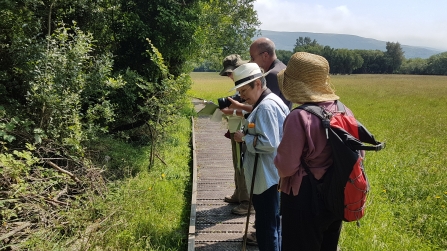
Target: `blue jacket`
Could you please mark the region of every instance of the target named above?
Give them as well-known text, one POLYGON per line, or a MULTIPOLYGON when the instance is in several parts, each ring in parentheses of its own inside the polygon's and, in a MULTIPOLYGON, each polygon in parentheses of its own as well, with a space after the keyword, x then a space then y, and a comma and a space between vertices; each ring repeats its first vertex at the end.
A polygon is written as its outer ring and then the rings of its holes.
POLYGON ((276 94, 270 93, 259 103, 246 119, 244 126, 246 150, 244 156, 243 165, 247 187, 251 187, 255 157, 255 153, 259 153, 258 165, 255 179, 255 183, 253 191, 254 194, 260 194, 279 182, 279 176, 276 168, 273 162, 277 152, 277 148, 282 138, 283 132, 283 124, 286 117, 289 113, 289 108, 276 94), (256 146, 252 145, 257 137, 256 146))

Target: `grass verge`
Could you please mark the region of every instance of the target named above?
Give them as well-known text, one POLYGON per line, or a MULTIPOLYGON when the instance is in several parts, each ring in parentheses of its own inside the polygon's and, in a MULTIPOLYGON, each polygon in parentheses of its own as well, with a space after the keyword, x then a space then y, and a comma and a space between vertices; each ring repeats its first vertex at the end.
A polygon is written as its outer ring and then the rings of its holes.
MULTIPOLYGON (((191 124, 189 118, 179 118, 177 123, 173 124, 166 141, 158 152, 159 159, 150 171, 146 170, 120 184, 107 206, 114 209, 107 209, 107 214, 113 214, 107 229, 96 235, 95 241, 92 246, 104 248, 108 250, 186 250, 187 242, 187 232, 189 223, 190 181, 190 164, 191 160, 190 151, 190 140, 191 124)), ((140 149, 141 153, 135 158, 145 158, 140 163, 144 166, 148 166, 149 147, 140 149)))
POLYGON ((171 127, 163 143, 158 143, 157 157, 154 165, 149 171, 150 145, 136 145, 112 139, 102 139, 97 142, 96 150, 110 159, 104 166, 104 171, 117 173, 119 177, 112 175, 113 180, 97 186, 97 190, 83 196, 82 203, 76 204, 66 210, 63 218, 68 221, 59 223, 60 228, 55 230, 48 230, 44 229, 27 240, 18 247, 21 250, 130 250, 175 251, 187 249, 191 194, 191 119, 187 117, 178 117, 171 127))

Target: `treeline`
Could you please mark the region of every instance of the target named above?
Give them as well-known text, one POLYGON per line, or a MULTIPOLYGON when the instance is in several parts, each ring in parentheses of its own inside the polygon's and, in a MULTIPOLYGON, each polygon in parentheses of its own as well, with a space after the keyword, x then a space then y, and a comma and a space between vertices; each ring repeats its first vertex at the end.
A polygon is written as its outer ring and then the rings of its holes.
POLYGON ((331 68, 331 74, 408 74, 431 75, 447 75, 447 52, 434 55, 427 59, 416 58, 412 59, 405 59, 404 53, 399 42, 386 42, 386 51, 374 50, 361 50, 335 49, 328 46, 320 45, 315 39, 313 40, 309 37, 299 37, 296 41, 293 51, 277 50, 277 57, 286 64, 293 53, 303 51, 320 55, 324 57, 329 61, 331 68))
MULTIPOLYGON (((32 229, 52 231, 56 227, 62 236, 75 234, 73 221, 65 220, 63 214, 51 212, 55 205, 65 205, 69 199, 77 200, 82 209, 84 199, 75 199, 98 183, 98 177, 113 179, 122 177, 121 160, 111 160, 108 164, 116 169, 103 170, 105 146, 98 145, 98 140, 105 137, 140 144, 152 145, 153 150, 150 159, 151 166, 159 143, 163 142, 167 127, 176 121, 177 116, 191 115, 190 102, 186 94, 191 84, 188 73, 205 59, 220 65, 223 57, 230 53, 247 53, 249 45, 259 23, 253 7, 254 0, 237 1, 185 0, 57 0, 1 0, 0 6, 0 218, 4 227, 10 222, 32 222, 32 229)), ((15 242, 8 238, 9 246, 15 242)))

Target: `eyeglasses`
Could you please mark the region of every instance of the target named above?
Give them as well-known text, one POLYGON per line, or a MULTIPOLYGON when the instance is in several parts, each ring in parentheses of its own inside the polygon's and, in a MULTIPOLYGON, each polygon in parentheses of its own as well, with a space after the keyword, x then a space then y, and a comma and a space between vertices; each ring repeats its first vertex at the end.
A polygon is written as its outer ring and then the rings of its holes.
MULTIPOLYGON (((254 57, 252 56, 250 56, 250 61, 253 62, 254 61, 254 57)), ((257 56, 262 54, 268 51, 264 51, 256 55, 257 56)))
POLYGON ((244 86, 240 87, 240 89, 238 89, 239 94, 242 98, 243 95, 246 95, 247 91, 251 88, 249 84, 251 83, 248 84, 244 86))

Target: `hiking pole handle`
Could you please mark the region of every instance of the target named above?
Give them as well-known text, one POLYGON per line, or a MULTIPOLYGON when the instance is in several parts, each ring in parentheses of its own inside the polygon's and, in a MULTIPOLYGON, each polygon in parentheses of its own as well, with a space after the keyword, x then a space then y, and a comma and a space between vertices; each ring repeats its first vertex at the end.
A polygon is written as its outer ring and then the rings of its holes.
POLYGON ((350 147, 353 150, 357 150, 374 151, 379 151, 385 148, 386 144, 385 142, 377 142, 380 144, 372 145, 362 145, 350 147))
POLYGON ((255 178, 257 169, 257 164, 259 156, 259 153, 255 153, 255 158, 253 172, 252 180, 251 184, 249 200, 247 216, 245 229, 245 233, 243 239, 243 244, 242 251, 246 251, 247 234, 248 230, 249 221, 250 215, 251 214, 250 211, 252 204, 253 191, 255 182, 255 178))

